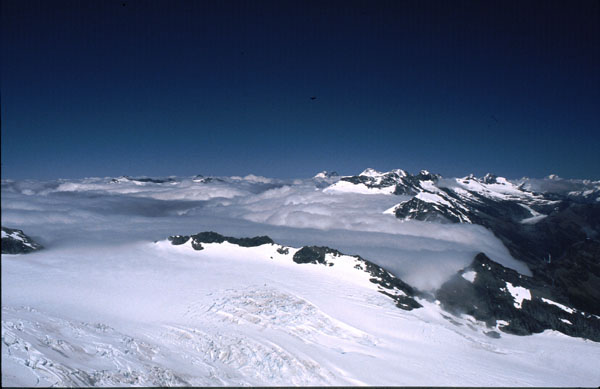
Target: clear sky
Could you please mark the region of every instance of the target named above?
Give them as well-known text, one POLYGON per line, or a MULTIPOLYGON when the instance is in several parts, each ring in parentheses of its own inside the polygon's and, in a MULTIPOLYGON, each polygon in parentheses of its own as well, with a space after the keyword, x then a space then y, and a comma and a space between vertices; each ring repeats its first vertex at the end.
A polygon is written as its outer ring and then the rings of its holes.
POLYGON ((511 178, 544 176, 553 173, 570 178, 600 178, 600 2, 596 1, 284 1, 156 1, 108 0, 46 1, 2 0, 2 178, 34 178, 39 179, 129 175, 244 175, 250 173, 275 177, 307 177, 325 169, 353 175, 368 167, 384 170, 399 168, 414 172, 424 168, 448 177, 491 172, 511 178))

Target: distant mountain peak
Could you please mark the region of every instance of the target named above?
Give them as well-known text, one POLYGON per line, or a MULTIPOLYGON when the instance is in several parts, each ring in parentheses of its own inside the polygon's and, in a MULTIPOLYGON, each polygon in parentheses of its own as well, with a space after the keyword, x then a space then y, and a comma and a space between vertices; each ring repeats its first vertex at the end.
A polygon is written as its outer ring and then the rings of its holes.
POLYGON ((363 176, 367 176, 371 177, 378 176, 382 175, 383 173, 376 170, 372 168, 367 168, 358 175, 363 176))
POLYGON ((335 177, 339 177, 339 174, 335 171, 329 171, 325 170, 315 175, 313 178, 318 179, 322 179, 335 177))
POLYGON ((341 177, 339 181, 324 190, 329 191, 352 192, 367 194, 404 194, 415 195, 423 190, 422 185, 429 186, 431 182, 435 182, 442 177, 437 174, 433 174, 426 170, 422 170, 416 175, 412 175, 401 169, 396 169, 386 172, 380 172, 372 168, 367 168, 358 175, 341 177))
POLYGON ((497 183, 497 178, 499 178, 495 175, 490 173, 488 173, 483 177, 482 181, 487 184, 492 184, 497 183))
POLYGON ((158 178, 141 177, 119 176, 121 177, 111 179, 110 183, 118 183, 133 182, 137 184, 144 184, 148 183, 155 184, 172 183, 176 181, 171 177, 158 179, 158 178))

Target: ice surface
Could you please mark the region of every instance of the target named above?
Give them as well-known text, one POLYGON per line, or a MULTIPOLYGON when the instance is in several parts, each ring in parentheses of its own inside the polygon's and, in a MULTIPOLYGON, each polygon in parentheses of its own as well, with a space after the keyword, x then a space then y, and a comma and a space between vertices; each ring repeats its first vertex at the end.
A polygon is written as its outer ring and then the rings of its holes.
POLYGON ((202 251, 161 241, 154 243, 132 243, 116 247, 92 247, 41 252, 27 256, 27 261, 3 256, 2 372, 4 385, 146 386, 273 385, 497 385, 503 386, 594 385, 600 377, 594 362, 600 357, 599 344, 551 332, 525 337, 503 334, 499 340, 488 337, 489 328, 468 318, 455 317, 452 322, 437 305, 422 300, 424 308, 406 312, 395 307, 392 300, 378 292, 371 282, 364 282, 350 266, 343 268, 349 257, 330 257, 335 266, 297 264, 290 260, 292 253, 278 255, 275 244, 244 249, 228 243, 207 245, 202 251))
MULTIPOLYGON (((415 221, 404 222, 382 213, 404 199, 400 196, 322 191, 312 179, 285 181, 249 176, 194 183, 194 178, 177 178, 167 183, 137 183, 100 178, 51 181, 2 181, 2 222, 39 239, 46 249, 22 256, 2 255, 2 383, 7 386, 79 386, 342 385, 591 386, 600 381, 596 363, 600 358, 599 344, 549 331, 524 338, 503 333, 498 340, 487 335, 492 329, 469 318, 450 316, 434 303, 420 300, 424 307, 408 312, 397 308, 363 272, 356 271, 354 257, 327 255, 332 266, 293 263, 293 253, 303 245, 324 245, 362 256, 391 270, 406 281, 424 289, 434 288, 471 262, 476 252, 483 251, 494 260, 520 268, 504 247, 487 229, 470 225, 440 225, 415 221), (277 251, 278 244, 244 249, 232 244, 203 244, 205 250, 195 251, 188 245, 174 246, 164 240, 166 236, 212 230, 236 237, 270 235, 277 243, 292 247, 286 255, 277 251)), ((512 294, 525 299, 525 291, 512 294)))

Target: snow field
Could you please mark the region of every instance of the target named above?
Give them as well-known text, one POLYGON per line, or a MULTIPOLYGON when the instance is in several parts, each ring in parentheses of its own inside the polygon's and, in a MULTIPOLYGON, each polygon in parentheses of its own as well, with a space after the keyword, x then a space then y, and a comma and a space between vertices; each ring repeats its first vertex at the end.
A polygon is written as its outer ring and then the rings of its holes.
POLYGON ((3 257, 2 285, 3 316, 2 339, 3 384, 19 386, 80 385, 197 385, 511 385, 532 386, 591 385, 600 379, 594 362, 600 358, 599 344, 550 332, 527 337, 502 334, 498 340, 484 334, 492 330, 467 317, 451 317, 433 303, 422 301, 424 308, 407 312, 399 309, 354 267, 354 257, 327 257, 335 266, 293 263, 293 247, 287 255, 277 253, 278 244, 245 249, 228 243, 206 245, 202 251, 161 241, 103 248, 95 247, 3 257))

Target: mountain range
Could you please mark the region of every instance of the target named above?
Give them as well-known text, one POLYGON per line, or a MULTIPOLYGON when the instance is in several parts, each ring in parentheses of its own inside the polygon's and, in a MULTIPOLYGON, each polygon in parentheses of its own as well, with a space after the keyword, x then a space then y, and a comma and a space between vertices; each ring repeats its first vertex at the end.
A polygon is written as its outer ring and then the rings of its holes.
POLYGON ((557 178, 510 180, 490 174, 482 177, 445 178, 424 170, 414 175, 400 169, 384 172, 367 169, 358 175, 342 176, 324 171, 311 179, 285 181, 250 175, 245 177, 129 177, 68 180, 46 183, 3 181, 3 221, 12 228, 2 227, 2 271, 3 289, 2 348, 3 382, 13 386, 60 385, 92 386, 119 385, 353 385, 357 384, 454 385, 586 385, 600 379, 591 361, 600 357, 600 241, 600 182, 557 178), (398 239, 410 245, 438 245, 441 259, 447 246, 449 259, 465 240, 469 259, 449 272, 435 288, 422 288, 409 271, 380 255, 381 249, 398 239), (524 264, 530 273, 506 264, 492 244, 495 238, 512 259, 524 264), (247 231, 270 232, 256 236, 195 228, 200 224, 230 231, 243 222, 247 231), (335 228, 313 230, 319 217, 329 222, 350 217, 357 225, 338 223, 335 228), (453 359, 442 375, 436 375, 437 367, 453 359), (67 213, 69 219, 61 218, 54 210, 67 213), (162 238, 159 231, 174 231, 162 238), (44 229, 36 228, 53 219, 44 229))
MULTIPOLYGON (((413 196, 408 200, 403 201, 387 211, 402 220, 418 220, 442 223, 469 223, 481 225, 492 231, 505 245, 513 257, 528 264, 535 277, 562 291, 580 309, 600 315, 599 295, 595 291, 600 290, 600 269, 597 262, 600 232, 600 182, 583 181, 580 188, 565 193, 549 191, 537 192, 528 189, 527 180, 515 183, 488 173, 482 178, 470 176, 448 180, 424 170, 413 176, 400 169, 382 173, 367 168, 360 175, 344 177, 325 190, 356 191, 360 193, 367 191, 413 196), (570 265, 574 258, 580 258, 583 279, 565 274, 575 267, 570 265), (586 285, 584 293, 579 288, 582 282, 586 285)), ((557 181, 557 177, 553 175, 552 180, 557 181)))

